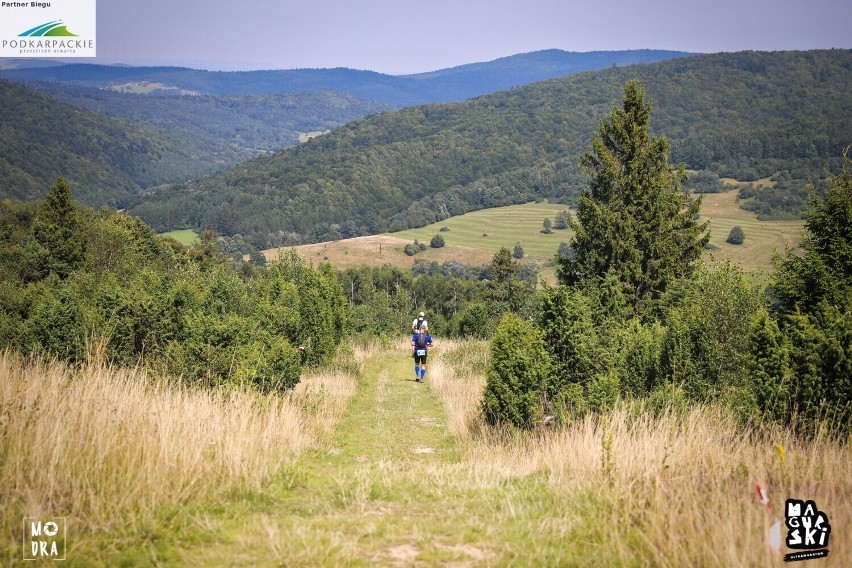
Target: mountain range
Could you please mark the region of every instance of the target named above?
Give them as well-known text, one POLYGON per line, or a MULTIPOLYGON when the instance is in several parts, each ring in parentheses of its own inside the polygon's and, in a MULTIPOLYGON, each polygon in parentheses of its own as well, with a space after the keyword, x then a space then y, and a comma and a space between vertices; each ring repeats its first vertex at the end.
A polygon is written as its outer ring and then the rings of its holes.
POLYGON ((175 92, 227 96, 331 90, 399 108, 418 104, 460 101, 475 96, 529 83, 589 70, 653 62, 687 56, 686 52, 654 50, 601 51, 577 53, 553 49, 509 56, 488 62, 476 63, 420 74, 398 76, 345 68, 245 71, 231 72, 197 70, 178 67, 137 67, 78 64, 34 68, 0 69, 0 77, 19 82, 31 81, 54 82, 101 88, 114 88, 133 83, 144 83, 160 86, 154 94, 169 94, 175 92))

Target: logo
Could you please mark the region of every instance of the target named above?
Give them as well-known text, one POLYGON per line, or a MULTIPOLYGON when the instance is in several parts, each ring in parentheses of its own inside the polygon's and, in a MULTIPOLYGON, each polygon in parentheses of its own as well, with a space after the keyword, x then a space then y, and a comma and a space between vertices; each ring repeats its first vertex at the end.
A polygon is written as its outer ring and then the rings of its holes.
POLYGON ((24 517, 23 522, 23 560, 49 559, 56 560, 66 560, 66 517, 41 518, 37 517, 24 517))
POLYGON ((61 0, 37 1, 3 0, 2 5, 3 16, 0 20, 0 58, 15 57, 25 58, 96 57, 96 0, 61 0))
POLYGON ((785 516, 788 532, 785 543, 792 550, 803 551, 786 554, 784 558, 785 562, 799 561, 826 557, 829 553, 828 546, 831 529, 827 515, 818 509, 814 501, 810 500, 805 502, 794 499, 787 499, 785 505, 785 516))
POLYGON ((67 28, 65 24, 61 20, 46 23, 35 27, 20 34, 19 37, 77 37, 77 34, 71 33, 67 28))

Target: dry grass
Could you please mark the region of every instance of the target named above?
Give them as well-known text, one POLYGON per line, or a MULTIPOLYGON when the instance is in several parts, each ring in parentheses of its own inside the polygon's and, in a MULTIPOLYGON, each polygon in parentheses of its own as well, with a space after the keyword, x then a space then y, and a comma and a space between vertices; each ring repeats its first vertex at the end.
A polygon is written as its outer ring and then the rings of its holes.
MULTIPOLYGON (((408 256, 402 250, 414 240, 406 240, 390 235, 376 235, 294 247, 301 257, 318 265, 324 262, 330 262, 335 268, 342 270, 364 266, 379 267, 388 264, 402 268, 410 268, 416 259, 435 261, 440 264, 448 260, 456 260, 474 265, 481 265, 490 262, 493 256, 493 251, 450 245, 437 249, 428 248, 414 256, 408 256)), ((286 251, 289 249, 271 249, 262 251, 269 261, 277 259, 282 250, 286 251)))
POLYGON ((565 510, 554 517, 564 531, 577 533, 579 523, 602 564, 682 566, 767 566, 779 564, 781 553, 768 553, 763 540, 767 529, 779 517, 783 526, 783 508, 785 498, 812 499, 828 516, 833 529, 828 566, 852 565, 852 547, 843 528, 852 526, 852 457, 848 442, 824 438, 804 439, 787 430, 768 428, 761 432, 746 432, 731 416, 716 406, 695 407, 686 414, 668 413, 656 417, 635 404, 626 404, 603 416, 591 416, 565 428, 518 435, 488 430, 476 418, 485 376, 448 364, 452 352, 435 357, 434 389, 445 405, 453 434, 463 443, 467 460, 480 480, 545 475, 549 489, 576 506, 576 514, 565 510), (758 503, 755 484, 766 486, 776 510, 767 513, 758 503))
POLYGON ((167 383, 155 384, 141 371, 90 365, 77 370, 59 363, 25 359, 7 350, 0 357, 0 525, 7 538, 7 550, 0 558, 20 558, 20 523, 23 516, 65 516, 69 523, 69 551, 90 552, 99 538, 129 538, 148 527, 162 526, 164 510, 167 518, 186 508, 215 502, 233 491, 258 491, 281 467, 293 462, 301 451, 316 444, 336 424, 355 388, 355 377, 340 372, 308 374, 295 391, 285 396, 265 396, 234 390, 205 391, 167 383))

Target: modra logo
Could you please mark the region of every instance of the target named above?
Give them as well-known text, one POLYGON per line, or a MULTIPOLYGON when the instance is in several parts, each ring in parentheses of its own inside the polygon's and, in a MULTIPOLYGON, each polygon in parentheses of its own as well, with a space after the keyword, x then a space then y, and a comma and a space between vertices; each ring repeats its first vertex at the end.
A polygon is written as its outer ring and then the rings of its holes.
POLYGON ((69 31, 66 26, 60 19, 56 21, 48 22, 35 27, 19 34, 19 37, 77 37, 77 35, 69 31))
POLYGON ((827 515, 818 509, 814 501, 810 500, 805 502, 794 499, 787 499, 785 505, 786 525, 788 529, 786 544, 789 549, 804 551, 785 555, 784 560, 787 562, 826 557, 829 553, 828 546, 831 529, 827 515))
POLYGON ((42 518, 38 517, 25 517, 23 523, 23 560, 49 559, 56 560, 65 560, 66 554, 66 521, 65 517, 42 518))

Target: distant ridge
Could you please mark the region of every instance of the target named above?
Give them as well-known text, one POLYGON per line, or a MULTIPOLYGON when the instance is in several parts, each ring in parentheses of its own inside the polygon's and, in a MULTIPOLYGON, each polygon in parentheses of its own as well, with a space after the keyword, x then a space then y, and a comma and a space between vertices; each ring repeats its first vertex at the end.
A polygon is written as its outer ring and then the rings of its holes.
POLYGON ((656 50, 605 51, 581 53, 553 49, 509 56, 488 62, 474 63, 427 73, 398 76, 347 68, 246 71, 225 72, 196 70, 180 67, 139 67, 111 66, 79 63, 39 68, 0 69, 0 77, 15 81, 40 81, 57 82, 103 88, 122 83, 145 81, 164 84, 203 94, 233 96, 325 90, 332 90, 398 107, 429 103, 453 102, 527 83, 539 81, 583 71, 690 56, 684 52, 656 50))

